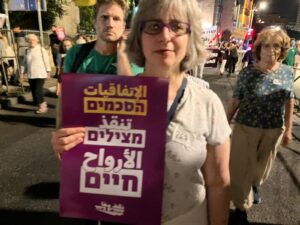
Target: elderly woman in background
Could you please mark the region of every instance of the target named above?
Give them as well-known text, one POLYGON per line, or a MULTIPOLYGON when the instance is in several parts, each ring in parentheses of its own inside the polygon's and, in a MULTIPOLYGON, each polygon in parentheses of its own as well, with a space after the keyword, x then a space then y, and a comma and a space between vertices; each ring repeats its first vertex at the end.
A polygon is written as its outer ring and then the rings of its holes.
POLYGON ((228 121, 231 121, 238 108, 239 110, 235 119, 236 122, 232 136, 232 142, 230 162, 230 168, 232 195, 232 199, 236 208, 234 215, 234 220, 233 224, 237 225, 242 224, 249 224, 247 218, 246 210, 250 209, 253 203, 260 203, 261 199, 258 193, 258 187, 267 179, 278 150, 280 143, 286 145, 290 143, 292 136, 293 92, 293 74, 290 67, 282 64, 282 60, 286 57, 289 46, 290 40, 286 33, 279 27, 270 26, 264 29, 260 32, 257 39, 254 44, 254 56, 256 60, 255 64, 249 66, 241 71, 233 95, 233 99, 228 111, 228 121))
POLYGON ((48 55, 45 49, 39 45, 39 41, 38 37, 34 34, 30 34, 26 36, 27 41, 29 44, 29 48, 26 49, 25 57, 23 63, 21 67, 21 75, 20 79, 23 80, 24 78, 24 74, 28 74, 27 75, 29 82, 30 88, 33 98, 34 102, 38 107, 35 113, 39 114, 46 113, 48 110, 47 104, 44 98, 43 86, 44 86, 45 79, 50 78, 50 73, 51 69, 48 55))

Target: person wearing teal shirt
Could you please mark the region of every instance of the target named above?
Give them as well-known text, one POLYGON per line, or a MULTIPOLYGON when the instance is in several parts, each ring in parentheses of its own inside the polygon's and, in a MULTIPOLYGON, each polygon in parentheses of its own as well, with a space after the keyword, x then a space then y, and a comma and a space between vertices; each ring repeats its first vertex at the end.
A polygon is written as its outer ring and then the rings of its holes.
MULTIPOLYGON (((93 47, 83 59, 79 67, 76 71, 76 73, 110 74, 127 75, 133 75, 127 55, 125 52, 125 45, 124 40, 126 36, 126 32, 125 27, 128 8, 127 4, 125 0, 101 0, 97 2, 96 10, 97 12, 94 24, 97 38, 93 47)), ((69 50, 64 63, 64 72, 71 72, 76 58, 80 53, 81 55, 80 49, 83 45, 78 45, 69 50)))
POLYGON ((295 57, 297 54, 297 49, 294 45, 294 39, 291 39, 291 46, 289 50, 288 51, 287 57, 283 60, 283 64, 285 64, 289 66, 294 66, 294 61, 295 57))
MULTIPOLYGON (((87 55, 83 60, 76 71, 76 73, 101 74, 111 74, 128 75, 142 73, 143 69, 133 64, 130 64, 130 71, 128 71, 128 74, 122 74, 118 73, 117 64, 118 53, 116 52, 110 55, 106 55, 99 52, 94 48, 90 50, 90 51, 87 55)), ((64 72, 72 72, 74 64, 75 61, 78 56, 83 45, 75 45, 69 50, 67 55, 64 61, 64 72)))
MULTIPOLYGON (((97 12, 94 24, 97 38, 91 50, 86 54, 75 73, 98 74, 123 75, 131 76, 135 74, 142 73, 143 69, 136 66, 130 63, 125 52, 125 46, 124 37, 126 37, 125 22, 128 10, 126 0, 99 0, 96 7, 97 12)), ((81 49, 84 45, 74 45, 68 52, 64 60, 64 67, 63 72, 73 72, 73 67, 78 56, 82 54, 81 49)), ((60 110, 60 100, 57 109, 58 114, 56 126, 61 127, 60 110)))

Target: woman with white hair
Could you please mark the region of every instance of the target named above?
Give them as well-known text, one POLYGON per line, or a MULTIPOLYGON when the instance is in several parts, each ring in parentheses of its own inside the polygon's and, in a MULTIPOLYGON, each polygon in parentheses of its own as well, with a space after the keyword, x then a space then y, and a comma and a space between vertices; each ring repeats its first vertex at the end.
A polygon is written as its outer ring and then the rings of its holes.
POLYGON ((39 41, 38 37, 34 34, 30 34, 26 36, 27 41, 29 44, 29 48, 26 49, 23 64, 21 68, 21 80, 23 80, 25 74, 27 74, 31 91, 33 98, 34 103, 38 106, 38 110, 35 112, 39 114, 48 112, 47 104, 44 98, 43 88, 45 79, 50 78, 50 73, 51 69, 48 55, 45 49, 39 45, 39 41))

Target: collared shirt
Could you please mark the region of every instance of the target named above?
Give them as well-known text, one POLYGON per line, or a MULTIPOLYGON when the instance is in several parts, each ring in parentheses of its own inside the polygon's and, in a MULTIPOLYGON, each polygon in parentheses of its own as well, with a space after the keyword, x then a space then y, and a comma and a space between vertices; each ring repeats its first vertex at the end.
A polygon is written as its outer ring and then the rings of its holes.
POLYGON ((277 70, 268 73, 260 71, 253 66, 250 66, 241 71, 232 97, 240 100, 240 105, 238 113, 235 120, 240 123, 252 127, 268 129, 283 127, 284 121, 285 101, 294 97, 293 88, 293 74, 290 67, 282 64, 277 70))
POLYGON ((162 225, 208 225, 208 213, 207 208, 205 180, 202 171, 202 167, 205 162, 207 155, 207 144, 212 145, 219 145, 224 143, 230 136, 231 130, 227 120, 223 105, 217 95, 211 90, 197 83, 191 79, 188 79, 186 88, 183 97, 178 105, 173 120, 168 124, 165 157, 165 169, 163 198, 162 225))

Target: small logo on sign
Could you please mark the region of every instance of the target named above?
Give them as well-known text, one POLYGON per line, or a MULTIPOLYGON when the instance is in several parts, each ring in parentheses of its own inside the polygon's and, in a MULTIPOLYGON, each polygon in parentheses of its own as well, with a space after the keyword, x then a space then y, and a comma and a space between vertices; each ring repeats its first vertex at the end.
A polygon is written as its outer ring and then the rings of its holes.
POLYGON ((124 205, 120 204, 110 204, 103 202, 101 202, 101 205, 95 205, 96 210, 103 213, 114 216, 123 216, 125 211, 125 209, 124 205))

